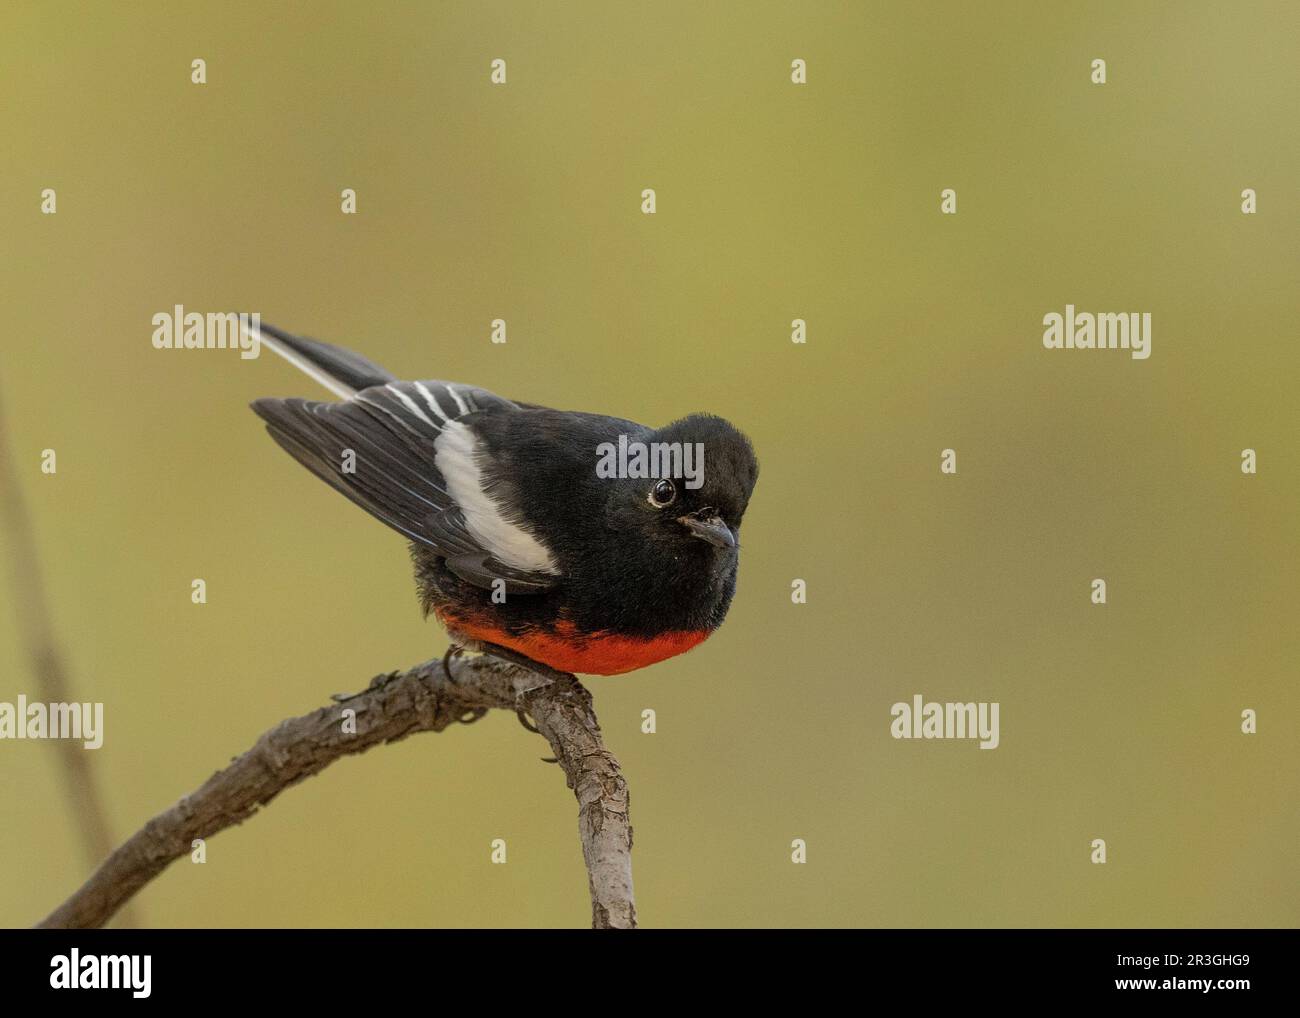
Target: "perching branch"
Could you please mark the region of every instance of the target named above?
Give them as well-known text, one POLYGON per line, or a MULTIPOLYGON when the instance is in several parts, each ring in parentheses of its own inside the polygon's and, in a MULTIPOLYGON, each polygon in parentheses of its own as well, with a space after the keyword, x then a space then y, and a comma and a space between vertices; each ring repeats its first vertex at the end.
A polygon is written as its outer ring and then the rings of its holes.
POLYGON ((342 757, 422 731, 442 731, 454 723, 472 723, 494 708, 531 715, 540 733, 546 737, 578 800, 580 837, 589 877, 593 928, 635 928, 636 922, 631 870, 632 833, 628 813, 628 789, 616 759, 604 747, 589 692, 571 675, 539 671, 487 655, 450 661, 450 679, 441 661, 426 662, 405 672, 378 676, 365 691, 306 715, 286 720, 262 735, 253 747, 172 807, 154 817, 107 858, 82 887, 38 925, 53 928, 98 928, 172 861, 191 852, 193 839, 207 838, 248 818, 284 789, 315 774, 342 757), (344 711, 355 711, 355 733, 346 732, 344 711))
MULTIPOLYGON (((3 413, 0 406, 0 508, 12 579, 12 595, 20 630, 32 668, 39 699, 49 703, 69 703, 73 699, 67 670, 55 636, 36 547, 36 540, 11 454, 3 413)), ((112 836, 89 756, 76 740, 57 740, 55 746, 64 774, 64 786, 89 864, 102 860, 112 847, 112 836)), ((124 911, 118 922, 125 927, 135 925, 133 917, 124 911)))

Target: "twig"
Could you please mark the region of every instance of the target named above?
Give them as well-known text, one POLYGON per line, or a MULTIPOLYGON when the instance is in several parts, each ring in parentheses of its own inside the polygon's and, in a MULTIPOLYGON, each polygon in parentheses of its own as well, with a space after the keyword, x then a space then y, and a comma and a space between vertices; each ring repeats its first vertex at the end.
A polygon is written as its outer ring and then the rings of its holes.
MULTIPOLYGON (((9 553, 13 601, 40 699, 48 703, 72 703, 71 686, 64 660, 55 638, 36 547, 35 538, 9 446, 9 437, 0 405, 0 502, 9 553)), ((80 833, 83 849, 91 866, 102 861, 112 849, 113 840, 88 753, 77 740, 55 740, 56 751, 62 767, 67 798, 80 833)), ((134 916, 125 911, 118 917, 119 925, 135 926, 134 916)))
POLYGON ((628 814, 628 790, 616 759, 605 749, 589 692, 570 674, 547 674, 490 656, 453 659, 451 682, 441 661, 429 661, 405 672, 376 677, 367 690, 301 717, 286 720, 262 735, 252 748, 206 781, 198 790, 155 817, 117 849, 73 895, 38 925, 55 928, 97 928, 172 861, 191 851, 193 839, 206 838, 244 820, 286 788, 317 773, 339 758, 421 731, 441 731, 456 723, 473 723, 490 709, 528 712, 549 743, 579 804, 579 832, 589 877, 593 928, 633 928, 636 924, 631 871, 632 834, 628 814), (346 710, 354 711, 355 733, 345 731, 346 710))

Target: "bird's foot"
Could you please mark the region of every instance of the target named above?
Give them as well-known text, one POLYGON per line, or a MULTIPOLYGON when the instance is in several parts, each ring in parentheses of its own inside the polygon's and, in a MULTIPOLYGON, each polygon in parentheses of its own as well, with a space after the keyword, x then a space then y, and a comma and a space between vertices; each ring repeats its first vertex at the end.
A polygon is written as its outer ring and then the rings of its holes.
MULTIPOLYGON (((553 681, 576 683, 576 677, 569 673, 560 671, 517 652, 495 644, 483 643, 480 648, 482 652, 518 665, 553 681)), ((525 710, 521 708, 516 711, 516 715, 522 727, 531 733, 542 734, 539 729, 529 718, 525 710)), ((558 759, 554 757, 539 758, 546 763, 559 764, 558 759)))
MULTIPOLYGON (((519 653, 495 644, 475 642, 473 649, 517 665, 553 681, 576 683, 576 677, 569 673, 559 671, 519 653)), ((458 684, 453 676, 450 665, 453 657, 459 656, 465 652, 466 647, 450 643, 441 661, 447 681, 454 685, 458 684)), ((534 734, 543 734, 529 718, 524 708, 518 708, 516 715, 522 727, 534 734)), ((459 719, 463 723, 473 723, 486 713, 486 708, 475 708, 459 719)), ((559 763, 558 758, 540 758, 547 763, 559 763)))
POLYGON ((453 676, 450 665, 451 659, 460 655, 464 652, 464 647, 450 643, 442 659, 442 667, 447 681, 454 685, 459 684, 453 676))
MULTIPOLYGON (((529 732, 536 734, 542 734, 539 729, 528 717, 526 711, 521 708, 516 713, 518 719, 522 727, 529 732)), ((543 762, 547 763, 558 764, 558 759, 554 757, 540 758, 543 762)))
POLYGON ((526 712, 521 708, 516 711, 517 717, 521 725, 526 730, 534 734, 541 734, 540 730, 529 720, 526 712))

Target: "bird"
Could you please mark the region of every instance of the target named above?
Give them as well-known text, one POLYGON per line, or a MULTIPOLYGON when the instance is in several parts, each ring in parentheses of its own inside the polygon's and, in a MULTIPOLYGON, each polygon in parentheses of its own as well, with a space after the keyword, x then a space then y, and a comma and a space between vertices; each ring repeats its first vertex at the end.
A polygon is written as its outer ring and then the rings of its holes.
POLYGON ((436 380, 403 381, 358 353, 241 316, 258 340, 339 397, 333 401, 261 397, 250 404, 272 438, 302 466, 409 541, 420 606, 441 623, 453 641, 447 652, 500 650, 562 673, 617 676, 692 650, 720 627, 736 592, 740 527, 758 476, 758 462, 750 439, 722 417, 696 412, 657 429, 620 418, 516 402, 474 385, 436 380), (700 450, 701 471, 689 478, 664 467, 678 463, 666 450, 654 472, 628 463, 623 470, 598 470, 599 456, 621 442, 621 448, 700 450))

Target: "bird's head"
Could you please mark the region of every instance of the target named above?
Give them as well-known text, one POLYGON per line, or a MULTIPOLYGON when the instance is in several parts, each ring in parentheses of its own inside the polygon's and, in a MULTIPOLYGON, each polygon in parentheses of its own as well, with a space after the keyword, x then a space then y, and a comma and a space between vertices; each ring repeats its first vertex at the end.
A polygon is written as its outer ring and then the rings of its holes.
POLYGON ((653 534, 661 546, 713 557, 733 557, 738 547, 738 532, 757 478, 758 463, 748 438, 724 419, 705 414, 693 414, 656 431, 643 441, 652 476, 625 480, 619 486, 620 515, 629 522, 637 522, 641 531, 653 534))

